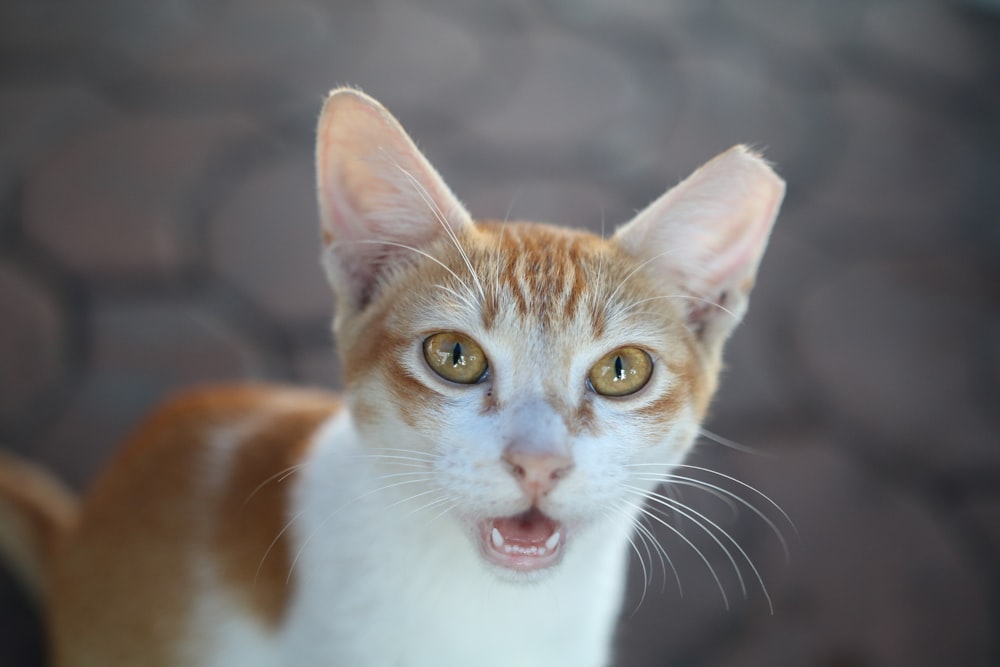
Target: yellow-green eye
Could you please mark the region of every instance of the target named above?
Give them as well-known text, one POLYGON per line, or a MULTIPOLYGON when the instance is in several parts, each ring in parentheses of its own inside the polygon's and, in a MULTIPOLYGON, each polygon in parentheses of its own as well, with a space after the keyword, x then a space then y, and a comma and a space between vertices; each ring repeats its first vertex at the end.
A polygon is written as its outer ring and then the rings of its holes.
POLYGON ((616 350, 603 357, 591 368, 588 377, 591 386, 600 395, 618 397, 633 394, 646 385, 651 376, 653 367, 652 360, 646 351, 633 347, 625 347, 616 350))
POLYGON ((461 384, 473 384, 483 378, 488 366, 486 358, 480 346, 470 338, 459 333, 445 332, 432 335, 425 340, 423 346, 424 356, 431 369, 444 379, 461 384))

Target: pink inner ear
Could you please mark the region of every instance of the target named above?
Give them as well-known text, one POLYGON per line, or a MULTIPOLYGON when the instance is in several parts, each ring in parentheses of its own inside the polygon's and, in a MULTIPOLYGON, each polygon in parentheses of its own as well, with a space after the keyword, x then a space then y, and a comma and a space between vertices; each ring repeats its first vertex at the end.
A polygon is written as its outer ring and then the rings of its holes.
POLYGON ((377 101, 353 89, 340 89, 332 93, 325 104, 318 128, 317 155, 318 193, 324 243, 334 251, 328 254, 328 271, 336 289, 345 289, 352 302, 360 304, 376 289, 380 270, 394 261, 409 258, 413 253, 405 248, 420 248, 443 234, 449 234, 472 222, 469 215, 396 120, 377 101))
POLYGON ((745 307, 746 296, 753 282, 784 193, 784 183, 761 158, 740 145, 715 158, 654 202, 617 233, 615 238, 627 252, 649 265, 650 271, 666 284, 679 285, 693 296, 690 311, 692 319, 702 320, 721 310, 711 304, 722 306, 738 319, 745 307), (726 304, 718 303, 723 294, 726 304))

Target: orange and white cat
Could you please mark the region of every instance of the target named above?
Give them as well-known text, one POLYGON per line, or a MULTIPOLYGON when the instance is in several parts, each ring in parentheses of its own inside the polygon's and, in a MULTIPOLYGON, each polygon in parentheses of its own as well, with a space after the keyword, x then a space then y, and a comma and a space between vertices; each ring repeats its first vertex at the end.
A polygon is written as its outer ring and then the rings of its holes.
POLYGON ((341 88, 328 96, 318 128, 317 164, 324 265, 337 300, 334 327, 344 374, 345 397, 297 389, 248 385, 197 389, 172 400, 148 417, 78 506, 37 471, 12 460, 0 466, 1 538, 27 580, 36 582, 47 611, 56 667, 174 666, 255 667, 299 666, 374 667, 597 667, 609 664, 630 539, 646 495, 688 453, 715 388, 723 343, 741 316, 785 188, 764 160, 740 146, 723 153, 650 205, 606 240, 582 231, 528 223, 475 222, 397 122, 378 102, 355 90, 341 88))

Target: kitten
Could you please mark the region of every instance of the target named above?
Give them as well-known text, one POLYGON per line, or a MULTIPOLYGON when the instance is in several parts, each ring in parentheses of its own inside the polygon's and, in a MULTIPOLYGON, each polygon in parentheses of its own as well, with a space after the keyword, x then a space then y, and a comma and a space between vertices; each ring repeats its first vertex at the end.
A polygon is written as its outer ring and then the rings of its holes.
POLYGON ((316 154, 324 265, 337 300, 334 324, 346 384, 344 398, 313 391, 252 385, 205 388, 171 399, 141 426, 78 507, 23 464, 9 460, 0 469, 5 542, 43 552, 17 560, 26 578, 36 577, 48 610, 54 660, 58 667, 160 666, 595 667, 607 665, 622 596, 629 541, 644 499, 689 450, 716 387, 723 343, 742 315, 785 185, 760 158, 742 146, 726 151, 649 206, 610 238, 540 224, 475 222, 397 122, 378 102, 355 90, 339 89, 328 97, 319 124, 316 154))

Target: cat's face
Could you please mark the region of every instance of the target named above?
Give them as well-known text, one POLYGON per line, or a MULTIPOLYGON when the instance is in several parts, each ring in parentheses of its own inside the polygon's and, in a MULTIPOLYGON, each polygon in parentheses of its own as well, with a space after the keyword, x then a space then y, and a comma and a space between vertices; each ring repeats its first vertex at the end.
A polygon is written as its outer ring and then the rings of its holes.
POLYGON ((394 120, 374 101, 350 90, 332 95, 321 120, 318 165, 327 268, 339 302, 335 327, 354 419, 391 485, 402 493, 412 510, 459 522, 486 562, 508 574, 542 571, 557 565, 578 534, 607 520, 628 525, 654 484, 650 470, 665 471, 688 452, 715 386, 722 343, 740 316, 782 192, 781 181, 757 158, 739 148, 729 152, 660 199, 608 240, 583 232, 525 223, 475 224, 394 120))
MULTIPOLYGON (((530 571, 557 563, 577 532, 600 518, 632 515, 629 505, 642 503, 644 464, 677 462, 691 444, 713 383, 697 342, 671 296, 636 270, 639 266, 612 243, 585 233, 535 225, 499 224, 473 228, 424 249, 434 259, 418 256, 403 265, 361 315, 341 332, 341 352, 354 415, 366 439, 388 455, 418 456, 431 474, 408 490, 459 519, 488 562, 507 568, 530 571), (536 473, 534 484, 513 472, 514 458, 536 473)), ((398 467, 388 457, 386 470, 415 471, 413 466, 398 467)))

